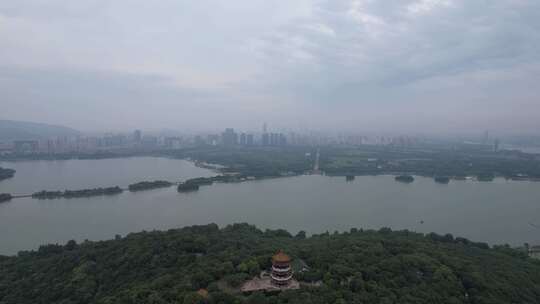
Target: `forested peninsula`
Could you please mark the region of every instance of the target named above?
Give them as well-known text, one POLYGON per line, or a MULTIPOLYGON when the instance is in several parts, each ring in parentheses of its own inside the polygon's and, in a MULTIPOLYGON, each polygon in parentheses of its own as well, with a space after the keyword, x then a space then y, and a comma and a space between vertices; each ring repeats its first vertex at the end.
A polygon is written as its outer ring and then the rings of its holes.
POLYGON ((507 246, 490 247, 484 243, 477 243, 450 235, 422 234, 405 231, 393 231, 385 227, 377 231, 356 229, 341 233, 325 233, 307 237, 303 231, 293 236, 285 230, 262 230, 247 224, 235 224, 219 229, 216 224, 171 230, 133 233, 107 241, 77 243, 73 240, 64 245, 45 245, 34 251, 24 251, 13 257, 0 257, 0 303, 274 303, 502 303, 536 303, 540 297, 540 263, 507 246), (301 284, 301 289, 270 293, 241 293, 238 288, 242 283, 270 267, 270 257, 281 248, 293 258, 294 276, 301 284))

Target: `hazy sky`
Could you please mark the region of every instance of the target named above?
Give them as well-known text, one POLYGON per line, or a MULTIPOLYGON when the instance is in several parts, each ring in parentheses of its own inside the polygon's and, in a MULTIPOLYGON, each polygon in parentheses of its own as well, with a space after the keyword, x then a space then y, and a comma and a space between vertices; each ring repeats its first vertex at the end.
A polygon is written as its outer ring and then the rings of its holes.
POLYGON ((335 0, 308 1, 236 0, 232 1, 182 0, 0 0, 0 118, 63 124, 83 130, 126 129, 211 129, 229 126, 241 129, 260 128, 264 121, 274 127, 409 132, 460 132, 468 130, 540 132, 540 0, 335 0))

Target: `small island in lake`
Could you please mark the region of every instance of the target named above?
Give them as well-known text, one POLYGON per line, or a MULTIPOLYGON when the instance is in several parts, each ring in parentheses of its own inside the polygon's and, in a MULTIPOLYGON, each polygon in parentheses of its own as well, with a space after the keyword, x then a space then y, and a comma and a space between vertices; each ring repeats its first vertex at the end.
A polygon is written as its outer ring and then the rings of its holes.
POLYGON ((124 190, 117 186, 113 187, 101 188, 88 189, 76 190, 54 191, 44 191, 36 192, 31 195, 32 198, 41 199, 71 198, 87 197, 105 195, 112 195, 122 193, 124 190))
POLYGON ((414 177, 410 175, 398 175, 400 176, 396 176, 395 179, 396 181, 404 183, 412 183, 414 181, 414 177))
POLYGON ((435 176, 434 179, 436 183, 444 184, 448 184, 450 182, 450 178, 446 176, 435 176))
POLYGON ((7 193, 0 193, 0 203, 6 202, 11 200, 12 199, 12 195, 7 193))
POLYGON ((13 169, 4 168, 0 167, 0 181, 6 179, 14 177, 16 171, 13 169))
POLYGON ((164 188, 169 187, 173 185, 173 183, 166 181, 161 180, 157 180, 155 181, 145 181, 137 183, 131 184, 128 186, 128 190, 132 192, 148 190, 160 188, 164 188))

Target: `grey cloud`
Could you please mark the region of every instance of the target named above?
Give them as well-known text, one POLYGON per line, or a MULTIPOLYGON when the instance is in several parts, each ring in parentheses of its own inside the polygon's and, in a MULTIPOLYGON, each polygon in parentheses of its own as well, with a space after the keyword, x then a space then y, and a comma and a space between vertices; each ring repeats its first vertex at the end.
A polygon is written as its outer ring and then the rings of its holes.
POLYGON ((193 114, 202 115, 216 105, 211 102, 221 95, 214 91, 178 87, 171 79, 157 75, 146 75, 83 70, 40 68, 23 68, 2 66, 0 70, 0 89, 3 93, 2 101, 3 115, 20 119, 28 117, 35 121, 49 122, 62 121, 70 125, 91 129, 102 127, 112 129, 116 127, 132 128, 145 123, 151 127, 162 127, 156 121, 165 118, 187 119, 193 114))
POLYGON ((483 5, 470 1, 457 1, 450 5, 433 9, 433 13, 428 16, 408 16, 406 12, 407 1, 400 1, 391 9, 386 1, 357 1, 366 3, 362 8, 360 21, 352 15, 354 1, 345 3, 326 2, 317 9, 317 14, 309 20, 294 22, 273 37, 268 38, 265 46, 271 50, 265 50, 269 65, 292 70, 292 75, 300 74, 305 81, 326 83, 328 77, 339 83, 347 82, 385 84, 405 84, 420 79, 486 69, 497 69, 539 60, 540 40, 539 22, 540 4, 529 2, 525 5, 487 1, 483 5), (305 53, 306 60, 287 62, 274 54, 305 53), (336 35, 322 35, 315 30, 306 30, 306 24, 323 24, 336 35), (530 14, 528 19, 523 19, 522 13, 530 14), (380 33, 371 38, 370 33, 380 33), (310 68, 315 68, 316 73, 311 73, 310 68), (531 16, 531 11, 538 12, 531 16))
POLYGON ((495 125, 502 130, 540 130, 534 116, 540 114, 540 107, 537 102, 540 59, 540 2, 532 0, 471 1, 463 0, 357 0, 335 1, 322 0, 282 1, 158 1, 50 0, 21 0, 0 2, 0 47, 5 55, 0 58, 0 85, 3 91, 2 106, 8 108, 2 115, 39 120, 39 116, 85 127, 108 127, 129 128, 138 124, 160 127, 206 126, 223 124, 257 127, 262 120, 277 120, 285 126, 308 125, 354 129, 394 128, 420 130, 439 121, 441 131, 450 128, 491 128, 495 125), (98 124, 79 111, 82 106, 98 116, 108 123, 98 124), (116 119, 127 112, 129 119, 116 119), (393 126, 384 123, 393 119, 393 126))

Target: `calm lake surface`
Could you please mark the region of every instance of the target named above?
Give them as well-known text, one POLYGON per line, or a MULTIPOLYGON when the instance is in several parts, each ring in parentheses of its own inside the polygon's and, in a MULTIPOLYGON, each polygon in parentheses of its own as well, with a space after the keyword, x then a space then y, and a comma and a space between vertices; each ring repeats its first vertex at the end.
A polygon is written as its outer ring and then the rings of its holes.
MULTIPOLYGON (((301 176, 231 184, 217 184, 202 187, 198 193, 177 193, 175 187, 136 193, 127 192, 113 196, 72 199, 36 200, 29 198, 18 199, 0 205, 0 254, 14 254, 20 250, 35 249, 41 244, 58 242, 109 239, 115 236, 143 230, 166 229, 214 222, 221 226, 236 222, 248 222, 262 228, 285 228, 294 234, 301 229, 311 233, 349 229, 353 227, 377 229, 386 226, 396 229, 407 229, 422 232, 450 233, 477 241, 520 245, 526 242, 540 245, 540 230, 529 223, 540 225, 540 184, 532 182, 515 182, 498 179, 494 182, 454 181, 447 185, 436 184, 432 179, 417 177, 413 184, 398 183, 390 176, 373 176, 357 177, 353 182, 346 182, 344 177, 301 176)), ((0 192, 25 192, 44 189, 83 188, 90 186, 126 185, 132 182, 159 178, 173 180, 216 174, 185 161, 159 158, 129 158, 125 159, 82 161, 6 163, 0 165, 19 170, 14 180, 0 182, 0 192)))
POLYGON ((11 168, 17 171, 14 178, 4 180, 0 182, 0 193, 5 192, 15 194, 30 194, 37 191, 46 190, 71 190, 115 186, 126 187, 132 183, 161 179, 172 181, 177 181, 200 176, 212 176, 217 174, 209 170, 197 167, 189 161, 174 159, 154 157, 133 157, 129 158, 104 159, 100 160, 69 160, 0 162, 0 167, 11 168))

